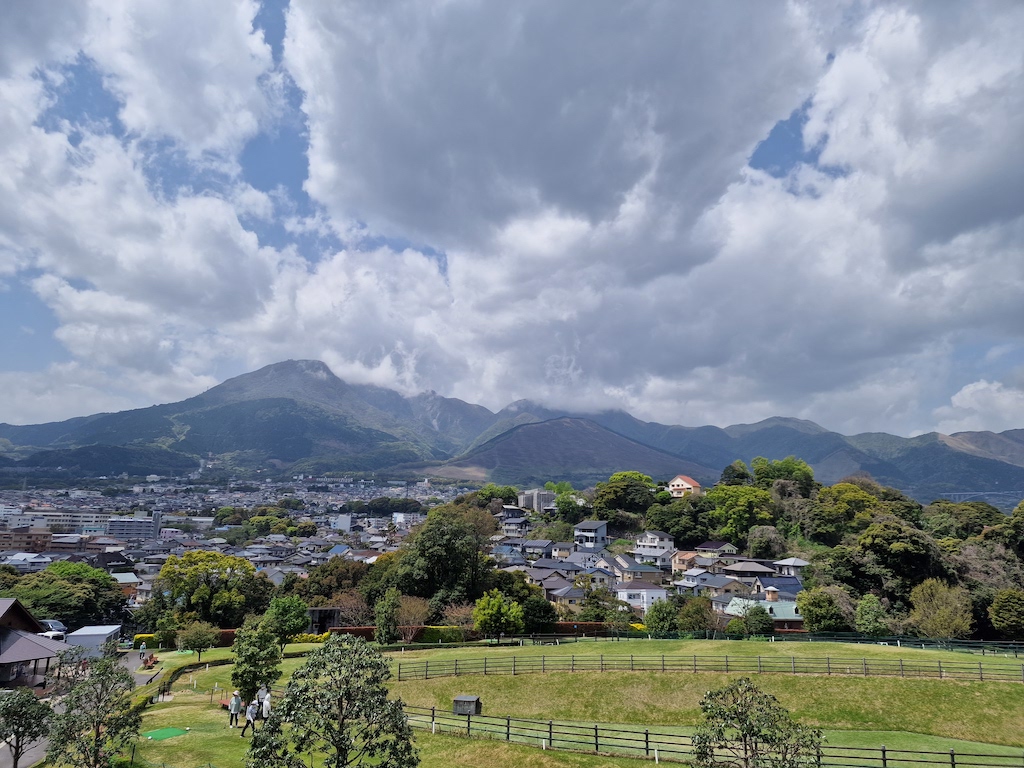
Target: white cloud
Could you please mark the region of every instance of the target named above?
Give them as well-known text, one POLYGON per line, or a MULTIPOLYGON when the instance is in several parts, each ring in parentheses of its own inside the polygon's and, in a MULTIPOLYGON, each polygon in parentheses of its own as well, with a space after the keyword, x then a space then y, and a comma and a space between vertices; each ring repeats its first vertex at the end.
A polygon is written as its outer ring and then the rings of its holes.
POLYGON ((104 72, 106 85, 124 101, 119 116, 129 131, 144 137, 173 139, 193 156, 206 151, 234 153, 273 116, 276 80, 272 75, 271 51, 260 32, 252 27, 258 4, 255 0, 210 3, 203 0, 179 0, 171 4, 157 0, 105 0, 94 7, 85 51, 104 72))
POLYGON ((937 430, 947 435, 963 431, 1002 431, 1009 425, 1019 426, 1024 423, 1024 389, 1009 386, 997 381, 988 381, 983 379, 966 385, 951 397, 948 405, 935 409, 934 416, 938 423, 937 430))

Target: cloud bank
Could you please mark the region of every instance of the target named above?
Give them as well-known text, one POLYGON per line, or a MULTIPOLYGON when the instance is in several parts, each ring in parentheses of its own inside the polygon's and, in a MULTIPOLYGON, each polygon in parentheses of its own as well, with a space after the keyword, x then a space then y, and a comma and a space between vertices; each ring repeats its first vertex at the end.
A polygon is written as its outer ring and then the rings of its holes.
POLYGON ((0 40, 0 276, 7 294, 30 296, 65 354, 40 370, 6 355, 0 421, 27 423, 179 399, 243 370, 290 357, 322 358, 342 377, 414 391, 429 389, 498 408, 519 397, 580 409, 619 407, 663 423, 726 424, 783 414, 808 418, 845 433, 1014 428, 1024 426, 1024 51, 1024 10, 1018 2, 706 4, 399 2, 383 7, 368 0, 162 4, 153 0, 37 6, 16 0, 0 40))

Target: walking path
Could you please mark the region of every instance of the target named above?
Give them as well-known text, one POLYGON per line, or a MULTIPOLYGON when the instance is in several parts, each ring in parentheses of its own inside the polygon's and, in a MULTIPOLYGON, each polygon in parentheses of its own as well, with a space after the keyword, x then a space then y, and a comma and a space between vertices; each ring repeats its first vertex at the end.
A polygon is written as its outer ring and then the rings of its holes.
MULTIPOLYGON (((137 688, 147 683, 163 670, 142 670, 137 652, 130 651, 121 657, 121 663, 131 672, 137 688)), ((42 761, 45 757, 48 744, 47 740, 43 739, 28 750, 22 757, 18 768, 28 768, 42 761)), ((13 768, 13 762, 10 751, 4 742, 0 742, 0 768, 13 768)))

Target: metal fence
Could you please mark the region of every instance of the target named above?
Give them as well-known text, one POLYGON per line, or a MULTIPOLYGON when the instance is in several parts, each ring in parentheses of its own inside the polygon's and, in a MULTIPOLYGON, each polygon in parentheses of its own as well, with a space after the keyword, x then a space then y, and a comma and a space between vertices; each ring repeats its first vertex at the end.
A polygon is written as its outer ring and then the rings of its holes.
MULTIPOLYGON (((432 708, 405 706, 405 711, 411 726, 432 732, 507 741, 547 749, 613 754, 676 762, 689 761, 693 755, 691 738, 687 735, 659 730, 535 720, 477 715, 462 715, 432 708)), ((856 748, 825 745, 806 764, 826 768, 913 768, 917 766, 943 766, 973 768, 1024 766, 1024 749, 1016 754, 910 751, 881 748, 856 748)))
POLYGON ((994 662, 926 661, 920 660, 819 657, 661 655, 657 656, 619 655, 597 655, 488 657, 441 660, 398 661, 394 666, 397 681, 468 675, 510 675, 557 672, 601 672, 624 671, 758 673, 778 673, 836 676, 922 678, 1016 682, 1024 683, 1024 664, 994 662))

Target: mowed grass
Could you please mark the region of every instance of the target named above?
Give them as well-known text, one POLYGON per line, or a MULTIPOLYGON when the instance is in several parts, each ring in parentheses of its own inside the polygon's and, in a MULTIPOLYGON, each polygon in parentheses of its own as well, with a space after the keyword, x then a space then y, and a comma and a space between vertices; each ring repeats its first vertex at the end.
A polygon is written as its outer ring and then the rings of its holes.
POLYGON ((658 640, 636 639, 617 641, 589 639, 555 645, 491 646, 484 644, 458 648, 444 648, 390 652, 389 656, 396 662, 403 661, 466 658, 525 656, 630 656, 710 656, 791 658, 825 658, 894 660, 902 658, 920 663, 936 664, 940 661, 985 668, 1010 665, 1020 668, 1024 663, 1024 657, 1016 658, 1010 653, 983 656, 955 651, 923 650, 909 646, 856 644, 829 642, 787 642, 708 640, 658 640))
MULTIPOLYGON (((1024 747, 1024 684, 885 678, 857 678, 766 674, 753 676, 758 686, 776 696, 798 721, 832 731, 904 732, 984 743, 1024 747)), ((647 726, 693 726, 701 720, 698 702, 707 691, 718 688, 740 677, 722 673, 588 672, 485 677, 480 675, 392 683, 392 690, 409 705, 449 709, 455 694, 480 695, 486 714, 531 719, 635 724, 647 726)), ((890 745, 880 739, 873 746, 890 745)))

